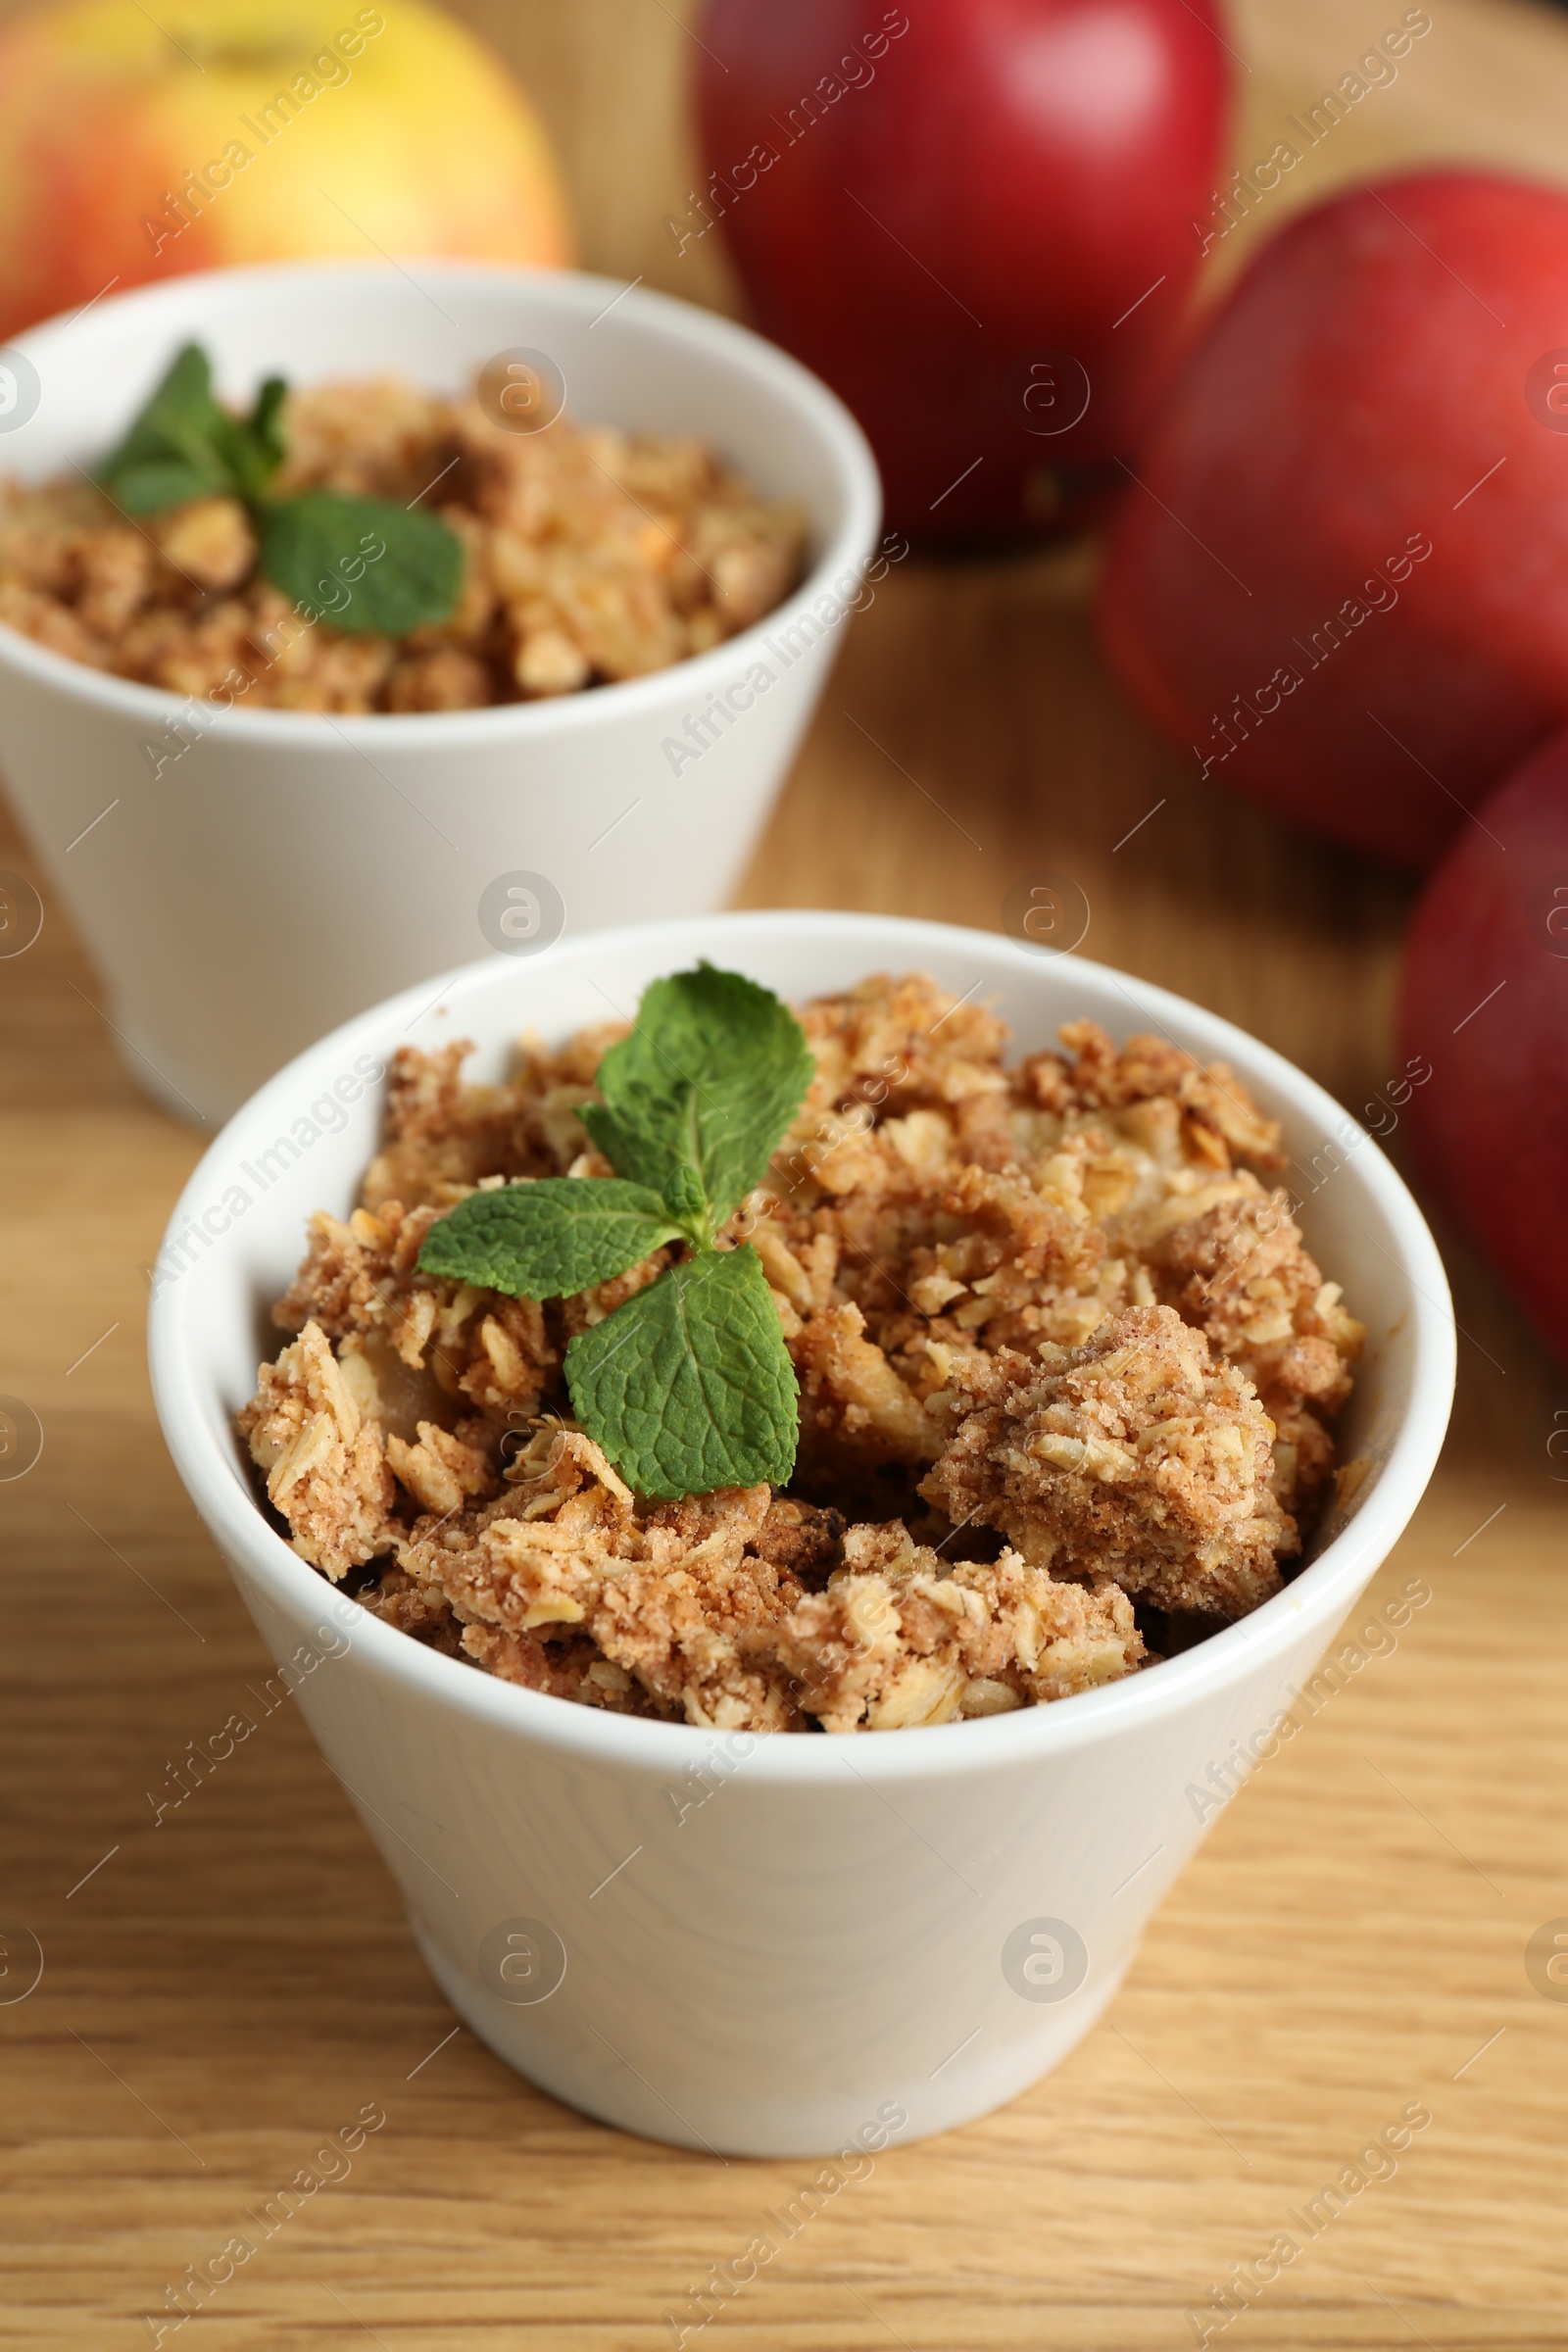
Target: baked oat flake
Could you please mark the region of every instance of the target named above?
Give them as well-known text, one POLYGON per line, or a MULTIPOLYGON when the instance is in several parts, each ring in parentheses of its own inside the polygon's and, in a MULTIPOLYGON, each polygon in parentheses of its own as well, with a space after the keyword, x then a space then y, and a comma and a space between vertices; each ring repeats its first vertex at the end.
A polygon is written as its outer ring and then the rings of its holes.
POLYGON ((1323 1503, 1335 1466, 1334 1421, 1364 1336, 1306 1251, 1279 1188, 1280 1134, 1231 1074, 1147 1036, 1116 1046, 1090 1021, 1009 1069, 998 1017, 917 976, 874 978, 799 1009, 809 1052, 805 1100, 713 1236, 718 1255, 755 1252, 798 1390, 794 1473, 656 1500, 621 1475, 611 1424, 590 1436, 572 1413, 568 1354, 694 1259, 687 1234, 564 1298, 529 1298, 420 1265, 452 1210, 503 1188, 614 1180, 598 1074, 624 1028, 587 1029, 557 1052, 526 1041, 505 1084, 466 1084, 464 1045, 394 1057, 384 1138, 350 1218, 314 1217, 306 1259, 273 1315, 291 1339, 238 1420, 294 1550, 393 1626, 481 1669, 566 1700, 713 1728, 842 1732, 944 1723, 1065 1697, 1138 1670, 1253 1609, 1278 1590, 1323 1503))

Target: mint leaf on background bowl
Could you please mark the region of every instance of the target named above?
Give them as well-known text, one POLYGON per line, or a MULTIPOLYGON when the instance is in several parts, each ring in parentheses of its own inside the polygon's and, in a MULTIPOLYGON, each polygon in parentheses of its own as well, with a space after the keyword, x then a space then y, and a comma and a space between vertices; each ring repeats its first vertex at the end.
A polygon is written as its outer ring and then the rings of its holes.
POLYGON ((789 911, 679 919, 559 944, 522 966, 496 957, 360 1015, 275 1076, 220 1135, 185 1190, 161 1255, 151 1310, 151 1358, 160 1418, 175 1463, 275 1658, 293 1661, 301 1707, 399 1885, 419 1948, 458 2014, 514 2067, 584 2112, 646 2136, 730 2154, 806 2154, 920 2137, 989 2112, 1057 2064, 1111 2001, 1148 1920, 1249 1761, 1270 1754, 1282 1711, 1405 1527, 1432 1472, 1452 1398, 1454 1331, 1441 1260, 1417 1207, 1376 1144, 1315 1084, 1258 1042, 1181 999, 1070 955, 1045 958, 1011 939, 897 918, 789 911), (498 1078, 522 1028, 558 1042, 703 957, 793 1000, 850 986, 875 970, 928 970, 943 988, 993 998, 1022 1054, 1051 1046, 1065 1020, 1156 1030, 1204 1060, 1227 1059, 1307 1166, 1334 1141, 1339 1165, 1299 1212, 1306 1241, 1368 1323, 1367 1349, 1338 1434, 1360 1482, 1317 1529, 1300 1574, 1248 1617, 1166 1661, 1095 1691, 1004 1715, 858 1740, 730 1734, 604 1713, 498 1682, 371 1618, 303 1563, 261 1508, 232 1421, 274 1340, 266 1312, 292 1273, 310 1211, 347 1212, 377 1141, 381 1073, 396 1046, 475 1039, 474 1076, 498 1078), (323 1102, 344 1111, 293 1154, 277 1146, 323 1102), (698 1814, 687 1801, 698 1779, 716 1792, 698 1814), (532 1953, 507 1976, 496 1956, 532 1953))
MULTIPOLYGON (((186 275, 105 299, 18 338, 41 387, 36 408, 0 438, 0 473, 32 481, 102 466, 186 344, 211 354, 216 393, 244 412, 277 375, 298 386, 390 372, 434 392, 467 391, 492 358, 525 345, 550 358, 576 421, 702 438, 768 499, 798 500, 809 520, 809 562, 800 585, 758 624, 669 668, 560 698, 450 712, 351 715, 207 706, 86 666, 0 624, 0 768, 34 848, 106 983, 104 1006, 137 1080, 174 1114, 218 1124, 314 1036, 391 993, 503 944, 521 965, 554 936, 720 905, 748 860, 843 641, 843 618, 878 547, 880 488, 866 443, 844 406, 800 365, 744 328, 681 301, 584 274, 422 259, 413 276, 385 263, 290 263, 186 275)), ((296 517, 280 561, 317 568, 296 517)), ((156 435, 137 454, 155 467, 174 462, 156 435)))

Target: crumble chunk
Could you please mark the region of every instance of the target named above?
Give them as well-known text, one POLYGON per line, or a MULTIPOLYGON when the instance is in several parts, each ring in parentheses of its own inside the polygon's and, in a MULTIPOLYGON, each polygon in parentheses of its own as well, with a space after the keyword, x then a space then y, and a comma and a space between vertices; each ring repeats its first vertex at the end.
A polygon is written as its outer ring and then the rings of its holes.
POLYGON ((913 1544, 905 1526, 854 1528, 844 1541, 845 1562, 821 1592, 801 1599, 780 1630, 779 1652, 783 1665, 798 1678, 801 1704, 830 1731, 885 1730, 1003 1712, 1071 1694, 1124 1675, 1142 1661, 1144 1649, 1130 1602, 1115 1585, 1102 1578, 1089 1585, 1057 1581, 1008 1548, 996 1563, 945 1566, 933 1549, 913 1544))
POLYGON ((418 1520, 398 1552, 399 1563, 418 1584, 444 1593, 466 1623, 528 1638, 543 1629, 583 1629, 603 1656, 633 1678, 656 1710, 718 1729, 789 1729, 797 1711, 764 1668, 768 1630, 805 1592, 788 1557, 801 1551, 802 1506, 776 1503, 768 1487, 728 1491, 642 1508, 596 1445, 574 1428, 543 1431, 519 1459, 517 1482, 468 1523, 449 1512, 418 1520), (770 1543, 767 1522, 776 1511, 785 1515, 770 1543))
POLYGON ((1297 1524, 1282 1508, 1271 1487, 1273 1427, 1246 1376, 1230 1363, 1213 1361, 1207 1340, 1168 1306, 1131 1308, 1107 1320, 1081 1348, 1043 1347, 1034 1361, 1011 1350, 956 1367, 951 1403, 963 1416, 920 1492, 958 1525, 974 1519, 999 1529, 1031 1565, 1083 1577, 1109 1574, 1123 1590, 1165 1609, 1204 1609, 1228 1618, 1244 1614, 1280 1588, 1279 1560, 1300 1548, 1297 1524))
POLYGON ((237 1418, 255 1463, 265 1474, 268 1499, 289 1523, 293 1546, 303 1559, 335 1580, 388 1547, 393 1534, 390 1514, 395 1489, 378 1424, 363 1418, 350 1384, 318 1326, 307 1324, 299 1339, 271 1364, 261 1367, 257 1395, 237 1418))
POLYGON ((1091 1021, 1010 1069, 995 1012, 918 976, 875 977, 800 1008, 816 1073, 769 1172, 719 1239, 756 1247, 801 1385, 801 1446, 789 1490, 728 1490, 666 1503, 636 1495, 569 1415, 564 1348, 674 1259, 672 1245, 592 1291, 537 1304, 418 1270, 429 1226, 476 1189, 548 1175, 608 1175, 580 1120, 602 1055, 625 1026, 601 1023, 553 1050, 525 1039, 505 1080, 469 1083, 464 1045, 393 1056, 382 1143, 350 1215, 313 1217, 304 1261, 273 1314, 289 1340, 238 1423, 297 1551, 387 1622, 477 1669, 571 1703, 728 1730, 858 1733, 959 1721, 1065 1698, 1140 1669, 1257 1606, 1278 1591, 1337 1473, 1334 1419, 1350 1388, 1363 1332, 1308 1251, 1280 1186, 1281 1134, 1231 1074, 1147 1036, 1115 1044, 1091 1021))

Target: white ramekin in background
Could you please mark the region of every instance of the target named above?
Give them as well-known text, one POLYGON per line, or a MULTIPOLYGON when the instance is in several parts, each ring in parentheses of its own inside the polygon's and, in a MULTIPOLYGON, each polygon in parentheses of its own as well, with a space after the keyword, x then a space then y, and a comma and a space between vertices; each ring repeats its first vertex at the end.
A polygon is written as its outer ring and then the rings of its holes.
POLYGON ((151 1358, 160 1420, 181 1477, 402 1891, 420 1949, 460 2015, 520 2072, 589 2114, 655 2138, 738 2154, 803 2154, 912 2138, 980 2115, 1023 2089, 1073 2046, 1115 1991, 1145 1923, 1273 1724, 1404 1527, 1433 1470, 1452 1397, 1455 1340, 1444 1270, 1424 1220, 1391 1164, 1321 1088, 1217 1016, 1103 967, 960 928, 852 914, 772 912, 651 924, 558 946, 525 965, 491 959, 354 1019, 272 1079, 212 1145, 176 1208, 152 1297, 151 1358), (559 1039, 704 955, 798 999, 884 970, 926 969, 953 992, 983 992, 1011 1023, 1018 1052, 1050 1046, 1061 1021, 1093 1015, 1116 1035, 1144 1027, 1233 1068, 1284 1125, 1297 1163, 1334 1166, 1301 1214, 1308 1244, 1370 1334, 1341 1446, 1369 1464, 1347 1511, 1322 1530, 1310 1565, 1255 1614, 1171 1660, 1098 1691, 1001 1717, 866 1736, 727 1736, 589 1710, 499 1682, 368 1616, 303 1563, 264 1514, 231 1417, 280 1340, 267 1312, 295 1268, 312 1208, 347 1213, 377 1139, 380 1068, 398 1043, 475 1039, 474 1075, 497 1077, 524 1026, 559 1039))
POLYGON ((105 300, 18 340, 39 378, 36 411, 0 438, 0 470, 33 480, 94 464, 113 446, 183 341, 206 345, 221 395, 245 399, 272 372, 300 383, 395 371, 431 390, 458 392, 499 352, 528 347, 554 360, 577 421, 703 436, 769 497, 798 498, 810 521, 812 564, 801 587, 762 622, 709 653, 651 676, 550 701, 455 713, 345 717, 206 707, 77 664, 0 625, 0 769, 45 868, 106 979, 112 1018, 139 1080, 175 1112, 220 1121, 310 1039, 389 994, 501 944, 479 907, 494 885, 523 955, 564 918, 565 936, 642 917, 711 909, 735 885, 820 693, 842 637, 832 612, 857 595, 879 532, 880 489, 865 439, 839 401, 796 362, 749 331, 686 303, 587 275, 423 260, 410 265, 285 264, 184 276, 105 300), (718 695, 732 698, 699 759, 665 751, 718 695))

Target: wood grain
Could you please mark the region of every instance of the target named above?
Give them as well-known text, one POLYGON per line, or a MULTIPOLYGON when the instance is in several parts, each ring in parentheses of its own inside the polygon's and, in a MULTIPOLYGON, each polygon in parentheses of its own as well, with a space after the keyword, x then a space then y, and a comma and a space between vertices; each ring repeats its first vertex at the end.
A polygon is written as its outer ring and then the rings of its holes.
MULTIPOLYGON (((617 2137, 520 2083, 455 2023, 415 1954, 389 1882, 288 1705, 157 1829, 146 1791, 261 1685, 268 1661, 162 1450, 143 1370, 144 1267, 199 1142, 136 1094, 100 1014, 90 952, 51 902, 37 945, 0 966, 0 1389, 27 1399, 46 1429, 39 1466, 0 1490, 6 1615, 1 1912, 42 1942, 42 1983, 0 2008, 4 2344, 84 2352, 152 2341, 146 2316, 368 2101, 387 2125, 217 2296, 183 2341, 237 2351, 557 2347, 624 2352, 675 2341, 667 2314, 812 2168, 710 2160, 617 2137)), ((1444 1229, 1464 1327, 1458 1410, 1441 1475, 1371 1599, 1420 1576, 1433 1597, 1256 1778, 1174 1890, 1108 2020, 1055 2075, 996 2118, 878 2162, 814 2219, 709 2332, 752 2352, 1042 2346, 1154 2352, 1197 2340, 1186 2317, 1412 2099, 1434 2122, 1215 2342, 1259 2347, 1542 2347, 1567 2344, 1568 2009, 1536 1993, 1523 1966, 1530 1933, 1568 1911, 1565 1502, 1546 1445, 1568 1389, 1464 1243, 1444 1229)), ((1389 1013, 1407 887, 1201 785, 1147 737, 1098 670, 1085 612, 1090 555, 898 566, 859 622, 755 868, 745 902, 878 906, 998 927, 1007 885, 1045 867, 1072 874, 1092 904, 1091 953, 1244 1021, 1353 1103, 1390 1069, 1389 1013)), ((681 111, 692 39, 659 0, 577 0, 570 11, 475 2, 466 11, 532 78, 561 136, 593 267, 728 302, 716 255, 680 270, 659 224, 691 176, 681 111)), ((1568 173, 1568 30, 1545 13, 1444 0, 1430 36, 1279 193, 1276 207, 1390 161, 1460 153, 1568 173)), ((1236 152, 1248 158, 1399 13, 1389 0, 1246 0, 1235 38, 1250 62, 1236 152)), ((0 866, 31 871, 26 847, 4 831, 0 866)))

